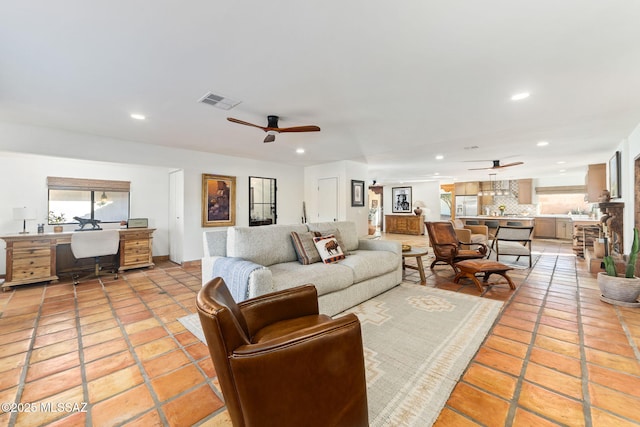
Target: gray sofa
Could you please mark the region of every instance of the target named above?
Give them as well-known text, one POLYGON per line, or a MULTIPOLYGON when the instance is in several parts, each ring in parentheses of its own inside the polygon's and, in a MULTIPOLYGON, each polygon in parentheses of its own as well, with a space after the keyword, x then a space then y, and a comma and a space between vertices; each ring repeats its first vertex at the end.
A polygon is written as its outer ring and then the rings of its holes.
POLYGON ((379 294, 399 284, 402 280, 402 252, 400 242, 365 239, 358 239, 355 223, 347 221, 290 225, 274 225, 255 227, 231 227, 221 230, 207 231, 203 232, 204 254, 202 261, 202 281, 203 285, 213 278, 214 265, 221 257, 231 257, 240 258, 261 265, 250 273, 248 283, 248 298, 309 283, 315 285, 318 291, 320 312, 330 315, 339 313, 379 294), (348 254, 345 259, 329 264, 321 262, 305 265, 299 262, 291 237, 291 232, 303 233, 310 231, 317 231, 324 234, 333 230, 338 230, 348 254))

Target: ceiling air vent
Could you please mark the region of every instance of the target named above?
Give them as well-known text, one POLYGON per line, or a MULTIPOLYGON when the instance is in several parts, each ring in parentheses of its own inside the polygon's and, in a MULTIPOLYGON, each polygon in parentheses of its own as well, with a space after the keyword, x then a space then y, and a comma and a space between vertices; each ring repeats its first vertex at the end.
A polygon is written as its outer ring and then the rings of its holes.
POLYGON ((225 110, 229 110, 238 105, 241 101, 236 101, 226 97, 209 92, 199 99, 199 103, 200 102, 225 110))

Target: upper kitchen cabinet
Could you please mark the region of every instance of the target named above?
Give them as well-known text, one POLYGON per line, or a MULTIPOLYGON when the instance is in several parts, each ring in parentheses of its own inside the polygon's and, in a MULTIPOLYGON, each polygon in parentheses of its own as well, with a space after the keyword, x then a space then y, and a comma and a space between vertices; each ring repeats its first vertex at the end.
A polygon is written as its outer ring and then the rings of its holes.
POLYGON ((477 195, 479 191, 479 182, 459 182, 455 184, 455 195, 477 195))
POLYGON ((588 200, 587 201, 591 203, 598 202, 603 190, 607 189, 606 178, 606 163, 601 163, 599 164, 592 164, 588 165, 588 170, 586 178, 587 196, 588 200))
POLYGON ((532 204, 532 179, 518 179, 518 204, 532 204))

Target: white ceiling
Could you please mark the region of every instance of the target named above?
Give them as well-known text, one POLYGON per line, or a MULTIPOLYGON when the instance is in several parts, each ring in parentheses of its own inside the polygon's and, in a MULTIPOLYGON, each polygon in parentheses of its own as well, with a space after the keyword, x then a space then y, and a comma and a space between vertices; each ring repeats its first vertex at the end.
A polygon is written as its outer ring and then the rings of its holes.
POLYGON ((560 176, 560 169, 583 176, 588 163, 606 162, 619 144, 640 121, 640 0, 507 0, 461 1, 409 0, 397 2, 375 0, 237 1, 145 1, 27 0, 4 2, 0 16, 0 120, 58 128, 149 143, 308 166, 343 159, 367 162, 378 183, 429 180, 438 172, 444 181, 487 179, 490 171, 470 172, 468 168, 490 166, 494 158, 506 163, 524 161, 524 165, 500 170, 499 179, 560 176), (268 114, 280 115, 280 127, 317 124, 322 132, 280 134, 274 143, 264 144, 262 130, 227 122, 227 115, 265 126, 268 114), (196 102, 209 90, 242 102, 228 112, 196 102), (532 95, 519 103, 509 100, 512 94, 525 91, 532 95), (128 118, 134 112, 148 115, 144 123, 128 118), (540 139, 550 142, 545 148, 535 146, 540 139), (295 148, 305 148, 305 155, 295 154, 295 148))

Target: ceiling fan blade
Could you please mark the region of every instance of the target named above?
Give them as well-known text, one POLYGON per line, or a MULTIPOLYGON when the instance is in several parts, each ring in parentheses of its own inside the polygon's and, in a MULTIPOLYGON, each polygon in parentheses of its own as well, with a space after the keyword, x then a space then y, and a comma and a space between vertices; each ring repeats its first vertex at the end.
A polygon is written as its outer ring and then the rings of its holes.
POLYGON ((301 126, 284 128, 277 128, 273 130, 275 130, 281 133, 288 132, 306 132, 321 131, 320 127, 313 125, 309 125, 305 126, 301 126))
POLYGON ((487 168, 471 168, 467 170, 483 170, 494 169, 493 167, 489 167, 487 168))
POLYGON ((520 162, 522 161, 518 162, 514 162, 506 164, 497 167, 502 168, 509 167, 524 164, 524 162, 520 162))
POLYGON ((269 130, 269 128, 261 126, 244 121, 230 117, 227 117, 227 120, 231 122, 244 125, 258 128, 264 130, 265 132, 269 130))
POLYGON ((275 141, 275 135, 273 134, 267 134, 263 142, 265 143, 269 143, 275 141))

